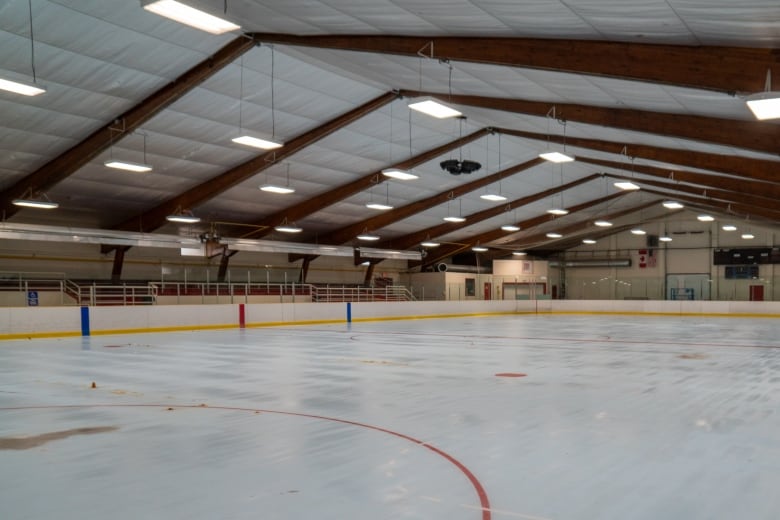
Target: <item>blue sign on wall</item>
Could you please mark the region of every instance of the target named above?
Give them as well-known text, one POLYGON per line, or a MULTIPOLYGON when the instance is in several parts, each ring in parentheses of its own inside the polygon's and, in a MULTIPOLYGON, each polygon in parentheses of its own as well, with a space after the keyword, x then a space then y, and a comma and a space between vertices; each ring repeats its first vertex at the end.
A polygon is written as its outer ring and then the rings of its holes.
POLYGON ((38 306, 39 302, 38 297, 38 292, 36 291, 28 291, 27 296, 27 302, 28 306, 38 306))

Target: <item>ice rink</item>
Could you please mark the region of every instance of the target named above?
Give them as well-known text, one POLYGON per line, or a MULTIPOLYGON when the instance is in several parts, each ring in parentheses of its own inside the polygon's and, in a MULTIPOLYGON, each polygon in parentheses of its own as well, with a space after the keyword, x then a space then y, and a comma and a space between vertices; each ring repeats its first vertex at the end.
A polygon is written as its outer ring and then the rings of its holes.
POLYGON ((547 315, 386 321, 347 324, 105 336, 0 342, 0 519, 42 519, 415 519, 648 520, 777 519, 780 512, 780 325, 776 319, 547 315))

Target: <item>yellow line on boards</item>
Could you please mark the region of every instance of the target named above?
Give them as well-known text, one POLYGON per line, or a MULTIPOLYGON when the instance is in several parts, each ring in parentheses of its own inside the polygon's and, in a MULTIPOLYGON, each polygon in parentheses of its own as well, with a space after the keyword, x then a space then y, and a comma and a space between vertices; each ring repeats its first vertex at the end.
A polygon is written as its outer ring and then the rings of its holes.
POLYGON ((81 336, 81 331, 63 331, 61 332, 37 332, 5 334, 0 334, 0 340, 30 339, 58 338, 65 337, 81 336))

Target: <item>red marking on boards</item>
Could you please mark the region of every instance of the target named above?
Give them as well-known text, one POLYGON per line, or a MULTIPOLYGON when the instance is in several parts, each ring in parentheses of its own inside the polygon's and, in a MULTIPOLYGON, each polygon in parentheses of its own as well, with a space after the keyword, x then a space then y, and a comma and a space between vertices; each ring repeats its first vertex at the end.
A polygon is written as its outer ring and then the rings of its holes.
POLYGON ((524 373, 514 373, 508 372, 506 373, 496 373, 495 376, 498 377, 503 377, 514 378, 525 377, 528 375, 524 373))

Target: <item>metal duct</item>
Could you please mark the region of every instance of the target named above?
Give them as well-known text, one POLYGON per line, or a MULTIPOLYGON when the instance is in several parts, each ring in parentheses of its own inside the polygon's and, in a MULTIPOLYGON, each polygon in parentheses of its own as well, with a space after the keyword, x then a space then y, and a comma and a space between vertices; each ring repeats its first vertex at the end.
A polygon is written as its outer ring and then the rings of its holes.
MULTIPOLYGON (((595 259, 593 260, 578 260, 564 261, 563 266, 567 268, 581 267, 585 268, 590 267, 631 267, 631 259, 595 259)), ((551 260, 549 263, 549 267, 560 267, 560 262, 556 260, 551 260)))
POLYGON ((435 270, 439 272, 447 272, 468 273, 487 274, 491 274, 492 270, 488 267, 484 266, 480 267, 468 265, 459 265, 440 263, 435 265, 435 270))

